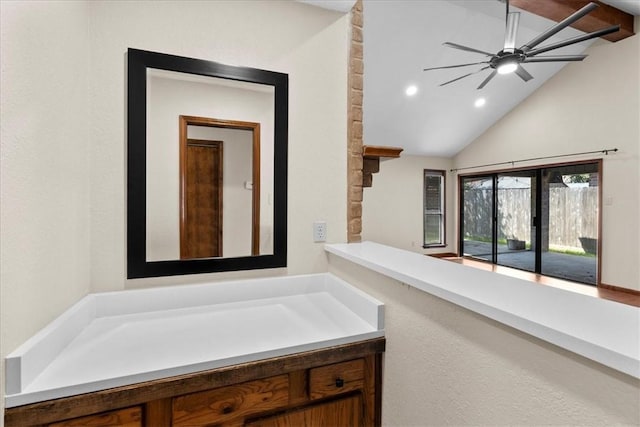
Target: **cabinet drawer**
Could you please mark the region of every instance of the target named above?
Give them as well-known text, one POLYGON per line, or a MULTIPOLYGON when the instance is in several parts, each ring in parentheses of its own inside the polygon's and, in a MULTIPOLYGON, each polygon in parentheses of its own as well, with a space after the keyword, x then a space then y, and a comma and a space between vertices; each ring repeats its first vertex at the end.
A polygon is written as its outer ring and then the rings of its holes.
POLYGON ((301 408, 295 408, 286 412, 261 418, 250 420, 244 424, 244 427, 279 427, 288 426, 297 427, 301 426, 312 427, 325 427, 348 426, 357 427, 364 426, 363 407, 363 401, 361 393, 314 404, 301 408))
POLYGON ((289 380, 287 374, 268 378, 182 396, 173 399, 172 412, 173 427, 204 425, 210 423, 220 423, 236 418, 240 418, 251 414, 286 406, 289 402, 289 380))
POLYGON ((311 399, 317 399, 364 388, 364 359, 358 359, 350 361, 326 366, 310 369, 309 376, 309 395, 311 399))
POLYGON ((77 418, 48 425, 50 427, 121 427, 142 427, 142 412, 140 407, 133 407, 109 412, 77 418))

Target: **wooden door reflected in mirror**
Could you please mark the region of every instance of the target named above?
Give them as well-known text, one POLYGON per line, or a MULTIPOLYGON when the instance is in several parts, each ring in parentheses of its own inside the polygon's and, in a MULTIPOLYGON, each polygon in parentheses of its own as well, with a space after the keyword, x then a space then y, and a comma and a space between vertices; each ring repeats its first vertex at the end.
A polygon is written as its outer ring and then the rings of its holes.
POLYGON ((181 172, 181 181, 184 181, 184 189, 180 197, 183 212, 180 225, 180 259, 218 257, 222 256, 222 223, 223 159, 223 141, 216 141, 193 139, 186 139, 184 151, 185 167, 181 172))
POLYGON ((260 215, 260 123, 226 120, 204 117, 180 116, 180 259, 251 255, 255 256, 272 249, 263 243, 269 241, 261 238, 260 215))

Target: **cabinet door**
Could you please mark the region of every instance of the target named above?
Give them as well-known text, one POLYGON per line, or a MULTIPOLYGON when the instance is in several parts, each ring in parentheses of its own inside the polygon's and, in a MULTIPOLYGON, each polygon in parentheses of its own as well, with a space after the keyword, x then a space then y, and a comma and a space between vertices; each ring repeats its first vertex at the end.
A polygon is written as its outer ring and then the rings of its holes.
POLYGON ((293 410, 280 414, 250 421, 244 424, 247 427, 359 427, 363 426, 363 402, 361 394, 355 394, 350 396, 331 401, 293 410))
POLYGON ((140 407, 134 407, 108 412, 96 415, 92 415, 88 416, 50 424, 49 427, 142 427, 142 412, 140 407))

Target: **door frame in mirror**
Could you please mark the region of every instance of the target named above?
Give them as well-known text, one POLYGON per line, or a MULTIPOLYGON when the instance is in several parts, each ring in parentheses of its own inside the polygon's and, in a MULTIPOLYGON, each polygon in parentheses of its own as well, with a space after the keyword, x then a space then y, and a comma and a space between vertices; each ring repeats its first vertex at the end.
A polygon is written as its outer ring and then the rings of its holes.
POLYGON ((232 66, 209 61, 135 49, 129 48, 127 54, 127 245, 127 279, 165 276, 286 267, 287 259, 287 186, 288 118, 288 74, 245 67, 232 66), (146 168, 147 69, 157 69, 273 86, 274 90, 273 229, 273 254, 225 258, 210 258, 179 260, 147 261, 146 256, 146 168))

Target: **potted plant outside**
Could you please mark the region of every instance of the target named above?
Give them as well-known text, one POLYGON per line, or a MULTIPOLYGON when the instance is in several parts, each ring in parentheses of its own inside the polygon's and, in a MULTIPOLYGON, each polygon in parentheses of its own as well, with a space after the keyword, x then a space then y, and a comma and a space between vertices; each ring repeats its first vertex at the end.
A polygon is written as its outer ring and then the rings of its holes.
POLYGON ((588 254, 596 254, 597 250, 597 239, 588 237, 579 237, 579 240, 584 251, 588 254))
POLYGON ((507 246, 509 250, 524 250, 525 248, 526 243, 524 240, 520 240, 516 238, 508 238, 507 241, 507 246))

